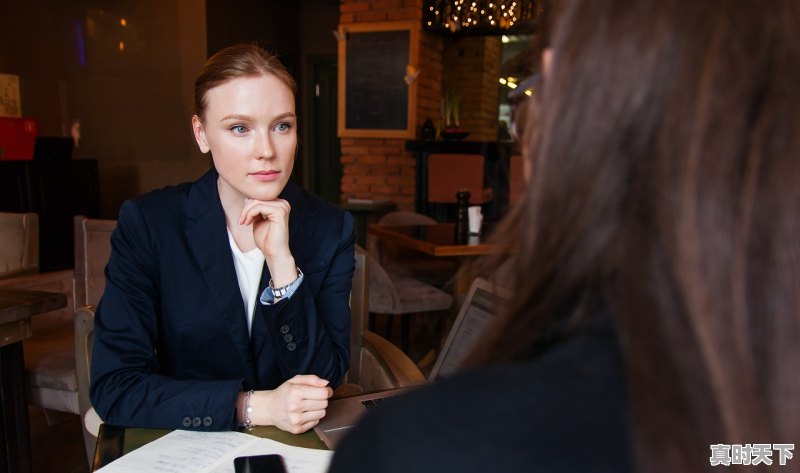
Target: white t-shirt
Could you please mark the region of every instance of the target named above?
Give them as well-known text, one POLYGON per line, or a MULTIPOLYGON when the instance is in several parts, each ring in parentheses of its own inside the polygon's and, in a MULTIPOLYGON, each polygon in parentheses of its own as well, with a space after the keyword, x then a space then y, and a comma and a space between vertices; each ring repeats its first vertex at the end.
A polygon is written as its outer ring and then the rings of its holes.
POLYGON ((263 253, 257 247, 247 252, 242 252, 239 248, 234 239, 232 233, 228 230, 229 241, 234 257, 234 263, 238 281, 245 309, 248 326, 248 332, 251 332, 252 322, 258 294, 257 294, 265 260, 263 253))

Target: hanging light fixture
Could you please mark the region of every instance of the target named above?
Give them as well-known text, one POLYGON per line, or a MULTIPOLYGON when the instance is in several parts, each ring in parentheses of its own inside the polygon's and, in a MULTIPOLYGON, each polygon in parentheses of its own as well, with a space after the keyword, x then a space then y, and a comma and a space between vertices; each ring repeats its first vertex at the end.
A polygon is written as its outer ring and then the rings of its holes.
POLYGON ((423 25, 427 30, 469 35, 483 35, 505 33, 526 33, 531 31, 538 12, 538 0, 425 0, 423 10, 423 25))

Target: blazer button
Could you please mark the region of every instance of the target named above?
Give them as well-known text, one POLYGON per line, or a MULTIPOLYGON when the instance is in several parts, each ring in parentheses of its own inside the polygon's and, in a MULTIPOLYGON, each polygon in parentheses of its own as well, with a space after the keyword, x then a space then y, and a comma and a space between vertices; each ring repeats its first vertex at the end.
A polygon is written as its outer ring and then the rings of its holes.
POLYGON ((202 422, 205 427, 209 427, 212 425, 213 421, 212 417, 208 416, 206 417, 204 417, 202 422))
POLYGON ((293 338, 294 337, 290 334, 286 334, 285 336, 284 334, 284 341, 288 343, 288 342, 292 342, 293 338))
POLYGON ((286 346, 289 351, 294 351, 296 348, 296 344, 293 342, 289 342, 286 346))
POLYGON ((285 334, 289 332, 290 328, 288 325, 282 325, 280 328, 280 330, 281 334, 285 334))
POLYGON ((183 426, 188 428, 189 427, 192 425, 192 420, 189 416, 183 418, 182 423, 183 426))
POLYGON ((199 417, 194 417, 192 420, 192 424, 194 427, 198 427, 201 425, 202 421, 199 417))

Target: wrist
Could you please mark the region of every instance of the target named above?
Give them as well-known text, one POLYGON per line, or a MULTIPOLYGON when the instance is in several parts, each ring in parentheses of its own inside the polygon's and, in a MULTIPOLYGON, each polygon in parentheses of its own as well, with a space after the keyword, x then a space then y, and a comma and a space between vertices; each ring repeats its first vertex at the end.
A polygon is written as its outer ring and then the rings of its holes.
POLYGON ((288 257, 272 258, 266 258, 266 262, 270 273, 272 283, 272 287, 277 288, 285 286, 292 283, 298 276, 297 266, 293 257, 290 254, 288 257))
POLYGON ((239 422, 246 431, 251 431, 255 424, 253 420, 253 399, 254 391, 250 390, 239 395, 240 402, 236 403, 241 407, 236 411, 240 412, 239 418, 239 422))

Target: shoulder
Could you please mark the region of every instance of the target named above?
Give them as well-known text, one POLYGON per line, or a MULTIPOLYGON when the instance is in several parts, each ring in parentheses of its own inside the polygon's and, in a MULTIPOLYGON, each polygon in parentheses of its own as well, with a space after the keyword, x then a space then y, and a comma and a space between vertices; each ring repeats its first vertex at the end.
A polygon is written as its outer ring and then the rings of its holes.
POLYGON ((340 239, 349 237, 353 230, 353 220, 351 214, 335 204, 327 201, 290 181, 281 196, 288 201, 291 207, 291 217, 305 226, 323 230, 322 234, 335 235, 340 239))
POLYGON ((188 212, 201 213, 214 206, 218 201, 218 196, 216 192, 216 171, 210 170, 196 181, 177 184, 149 191, 124 202, 120 209, 119 216, 120 224, 129 219, 140 218, 154 225, 161 223, 168 223, 173 227, 175 222, 179 222, 188 212))
POLYGON ((521 363, 475 369, 429 385, 418 391, 387 400, 365 418, 344 441, 334 458, 332 471, 463 471, 528 471, 533 464, 546 471, 627 471, 629 460, 627 406, 621 363, 615 340, 589 333, 575 336, 536 359, 521 363), (364 464, 364 470, 352 467, 364 464))

